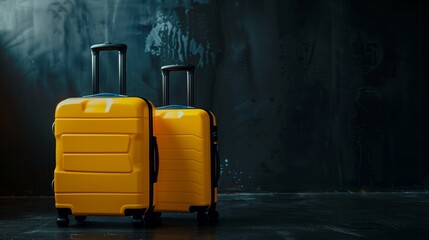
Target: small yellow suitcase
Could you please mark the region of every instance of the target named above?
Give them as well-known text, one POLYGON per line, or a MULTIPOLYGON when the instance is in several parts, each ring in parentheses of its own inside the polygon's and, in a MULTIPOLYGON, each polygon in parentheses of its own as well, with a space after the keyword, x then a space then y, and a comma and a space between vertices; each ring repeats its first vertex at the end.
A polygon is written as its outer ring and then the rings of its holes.
POLYGON ((157 204, 155 208, 155 213, 168 212, 197 212, 197 223, 216 222, 219 214, 216 210, 217 198, 217 184, 219 176, 219 161, 217 143, 217 132, 216 119, 213 113, 202 109, 194 108, 193 85, 194 65, 171 65, 162 67, 163 107, 156 108, 155 121, 155 135, 158 141, 160 163, 156 194, 157 204), (187 106, 169 105, 169 75, 170 71, 187 71, 187 106))
POLYGON ((92 45, 93 91, 94 95, 83 97, 66 99, 58 104, 55 112, 54 133, 56 140, 56 165, 54 176, 55 205, 58 211, 57 225, 63 228, 69 224, 68 215, 74 215, 78 222, 84 221, 87 215, 128 215, 133 216, 133 224, 140 227, 143 223, 143 215, 147 216, 153 212, 154 201, 154 186, 157 176, 157 148, 156 139, 153 135, 153 121, 154 107, 152 103, 145 99, 125 96, 125 59, 127 46, 123 44, 105 44, 92 45), (120 95, 116 94, 99 94, 98 59, 99 51, 117 50, 119 54, 120 95))

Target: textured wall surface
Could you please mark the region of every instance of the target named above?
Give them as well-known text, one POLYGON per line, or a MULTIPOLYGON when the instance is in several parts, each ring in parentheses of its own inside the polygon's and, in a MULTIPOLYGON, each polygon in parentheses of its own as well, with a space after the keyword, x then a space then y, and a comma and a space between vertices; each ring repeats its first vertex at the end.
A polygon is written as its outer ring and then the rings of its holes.
MULTIPOLYGON (((56 104, 67 97, 91 94, 89 45, 106 41, 126 43, 129 48, 127 56, 127 95, 142 96, 152 100, 158 107, 161 102, 160 66, 168 64, 183 63, 196 65, 196 105, 214 111, 218 118, 222 164, 220 190, 281 191, 356 190, 362 187, 384 189, 399 187, 429 187, 429 80, 428 76, 429 50, 429 8, 417 1, 348 1, 344 0, 318 1, 279 0, 275 1, 213 0, 176 1, 106 0, 81 1, 75 0, 2 0, 0 4, 0 34, 1 130, 0 195, 27 195, 50 194, 50 182, 53 176, 55 144, 51 129, 56 104)), ((101 92, 116 91, 117 62, 115 54, 103 53, 101 92)), ((173 76, 171 101, 179 103, 185 98, 183 74, 173 76)))

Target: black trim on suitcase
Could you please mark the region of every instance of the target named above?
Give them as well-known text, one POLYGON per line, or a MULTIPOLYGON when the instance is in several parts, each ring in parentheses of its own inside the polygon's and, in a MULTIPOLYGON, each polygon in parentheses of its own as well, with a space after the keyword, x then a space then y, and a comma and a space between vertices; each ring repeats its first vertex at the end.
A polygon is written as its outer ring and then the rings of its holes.
POLYGON ((144 98, 140 98, 145 101, 148 106, 149 116, 149 168, 150 180, 149 193, 150 191, 149 198, 149 209, 147 210, 153 210, 154 206, 153 202, 154 194, 154 183, 157 181, 158 167, 159 164, 155 162, 159 160, 158 156, 159 155, 154 152, 158 150, 156 149, 155 151, 154 147, 158 148, 157 144, 157 142, 155 146, 154 142, 156 139, 153 134, 153 117, 152 106, 150 102, 146 99, 144 98))
POLYGON ((214 122, 212 114, 210 111, 203 109, 208 114, 210 122, 210 130, 209 134, 210 138, 210 154, 211 174, 211 205, 215 203, 214 197, 215 193, 215 188, 217 187, 218 177, 218 173, 219 169, 218 167, 219 163, 219 159, 216 156, 217 148, 217 144, 215 144, 215 138, 217 142, 217 128, 218 127, 214 126, 214 122))
POLYGON ((217 145, 218 138, 217 135, 217 126, 214 125, 214 121, 212 113, 208 110, 204 109, 200 109, 207 113, 209 117, 210 130, 209 134, 210 138, 210 161, 211 173, 210 171, 211 177, 211 201, 210 206, 190 206, 189 208, 189 212, 197 212, 202 209, 208 210, 210 208, 214 206, 215 209, 215 203, 216 205, 215 198, 215 188, 218 187, 218 182, 220 170, 220 162, 218 150, 217 145))

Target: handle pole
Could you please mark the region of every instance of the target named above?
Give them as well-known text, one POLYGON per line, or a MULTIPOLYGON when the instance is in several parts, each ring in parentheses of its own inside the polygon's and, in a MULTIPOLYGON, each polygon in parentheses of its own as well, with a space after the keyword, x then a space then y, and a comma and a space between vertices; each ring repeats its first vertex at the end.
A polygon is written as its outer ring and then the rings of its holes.
POLYGON ((126 52, 123 52, 119 51, 119 57, 118 61, 119 67, 119 84, 120 94, 122 95, 126 95, 126 52))
POLYGON ((165 106, 169 105, 169 73, 163 71, 162 74, 162 102, 163 106, 165 106))
POLYGON ((188 106, 194 106, 194 88, 193 77, 194 79, 193 71, 187 71, 187 102, 188 106))
POLYGON ((99 92, 99 65, 98 52, 93 52, 92 55, 92 82, 93 94, 98 94, 99 92))

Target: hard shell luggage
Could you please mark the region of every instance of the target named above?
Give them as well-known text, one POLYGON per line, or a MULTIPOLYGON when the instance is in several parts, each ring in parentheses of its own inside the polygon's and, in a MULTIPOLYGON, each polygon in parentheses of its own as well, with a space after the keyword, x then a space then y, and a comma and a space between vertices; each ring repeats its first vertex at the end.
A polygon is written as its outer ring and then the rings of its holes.
POLYGON ((77 221, 84 221, 87 215, 128 215, 133 216, 133 225, 140 226, 143 222, 143 215, 147 216, 153 212, 154 200, 154 185, 156 181, 158 164, 156 139, 153 135, 153 123, 154 107, 151 102, 143 98, 126 96, 126 45, 105 43, 91 46, 92 66, 93 95, 75 98, 68 98, 57 105, 55 114, 54 133, 56 140, 56 164, 54 176, 55 205, 58 211, 57 225, 63 227, 69 224, 68 215, 74 215, 77 221), (119 74, 120 94, 99 93, 99 51, 114 51, 119 52, 119 74))
POLYGON ((217 143, 217 129, 215 116, 212 112, 194 107, 193 85, 194 65, 170 65, 162 67, 163 106, 156 109, 154 131, 158 141, 160 165, 156 193, 157 204, 154 212, 197 212, 198 223, 203 223, 207 221, 214 222, 219 218, 216 210, 217 198, 217 184, 219 176, 219 161, 217 143), (169 74, 173 71, 187 71, 187 106, 169 105, 169 74))

